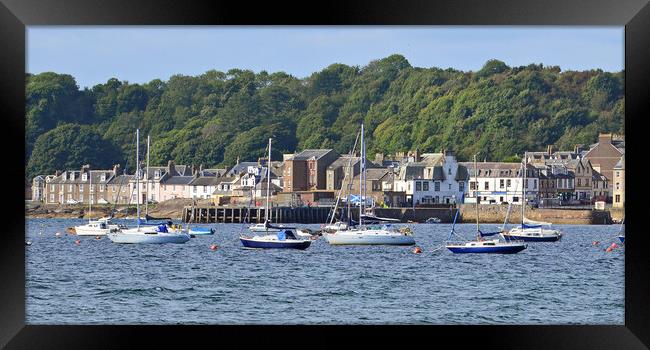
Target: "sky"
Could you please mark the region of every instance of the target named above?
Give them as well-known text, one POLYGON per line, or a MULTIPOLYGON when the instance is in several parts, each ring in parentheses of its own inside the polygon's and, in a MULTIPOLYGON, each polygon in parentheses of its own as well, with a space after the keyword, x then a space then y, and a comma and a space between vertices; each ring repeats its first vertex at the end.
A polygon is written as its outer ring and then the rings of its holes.
POLYGON ((225 72, 233 68, 272 72, 283 71, 299 78, 303 78, 334 63, 361 66, 393 54, 401 54, 415 67, 453 68, 465 71, 478 71, 488 59, 500 59, 510 66, 521 66, 533 63, 559 67, 563 70, 580 70, 599 69, 612 72, 624 69, 624 27, 620 26, 509 26, 298 26, 294 27, 252 26, 248 27, 228 26, 29 26, 26 31, 27 37, 26 71, 35 74, 47 71, 69 74, 75 77, 80 88, 91 87, 114 77, 132 83, 145 83, 155 79, 167 80, 174 74, 197 75, 213 69, 225 72))

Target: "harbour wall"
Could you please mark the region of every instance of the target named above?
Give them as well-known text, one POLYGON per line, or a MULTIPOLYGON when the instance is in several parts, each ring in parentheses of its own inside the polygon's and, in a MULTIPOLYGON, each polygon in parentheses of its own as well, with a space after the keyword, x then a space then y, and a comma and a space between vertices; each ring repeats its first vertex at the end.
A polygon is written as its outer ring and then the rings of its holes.
MULTIPOLYGON (((525 215, 528 219, 556 224, 582 224, 586 225, 593 224, 612 224, 612 217, 609 211, 605 210, 579 209, 544 209, 527 207, 525 215)), ((503 224, 508 210, 508 205, 479 205, 479 214, 480 222, 487 223, 498 223, 503 224)), ((459 206, 463 223, 471 223, 476 221, 476 209, 475 204, 463 204, 459 206)), ((521 207, 513 204, 508 222, 513 223, 521 222, 521 207)))

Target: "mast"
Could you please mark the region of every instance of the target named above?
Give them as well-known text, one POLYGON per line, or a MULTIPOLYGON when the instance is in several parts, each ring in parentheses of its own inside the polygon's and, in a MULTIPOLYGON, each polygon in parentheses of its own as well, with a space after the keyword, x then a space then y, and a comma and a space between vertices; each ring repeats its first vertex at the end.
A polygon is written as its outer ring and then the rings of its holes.
POLYGON ((137 227, 139 230, 140 226, 140 208, 139 204, 140 198, 139 175, 140 177, 139 170, 140 172, 139 155, 139 129, 136 129, 136 176, 137 198, 136 202, 137 210, 137 227))
POLYGON ((270 172, 271 152, 271 138, 269 138, 269 149, 267 165, 267 184, 266 203, 266 207, 265 218, 270 224, 269 217, 269 207, 270 187, 270 172))
POLYGON ((148 201, 150 194, 149 168, 149 164, 150 146, 150 137, 151 136, 147 135, 147 159, 146 172, 147 176, 146 187, 146 191, 145 212, 145 219, 147 215, 148 217, 148 201))
MULTIPOLYGON (((356 137, 355 142, 352 149, 349 154, 349 158, 347 171, 342 182, 341 188, 337 197, 336 203, 329 223, 331 224, 333 223, 337 208, 340 200, 341 194, 343 191, 343 185, 345 184, 345 180, 349 178, 352 179, 352 174, 351 170, 352 162, 352 158, 356 149, 356 145, 358 141, 359 137, 359 132, 356 137)), ((348 197, 349 195, 349 185, 351 184, 347 184, 348 188, 348 197)), ((349 207, 349 200, 348 202, 348 209, 349 207)), ((348 214, 349 216, 349 211, 348 214)))
POLYGON ((361 168, 360 179, 360 187, 359 192, 360 196, 359 209, 359 226, 363 225, 362 224, 362 218, 364 205, 363 204, 363 182, 365 170, 365 156, 364 133, 364 126, 362 122, 361 127, 361 148, 360 153, 361 157, 360 164, 361 168))
POLYGON ((476 218, 477 238, 481 239, 480 238, 479 223, 479 207, 478 186, 479 186, 478 179, 478 173, 476 155, 475 153, 474 158, 474 162, 475 182, 475 191, 476 211, 476 218))
POLYGON ((88 175, 90 179, 89 188, 89 222, 90 224, 92 213, 92 190, 92 176, 90 168, 90 164, 88 167, 88 175))
POLYGON ((522 186, 522 198, 521 217, 522 227, 523 229, 524 223, 524 214, 526 202, 526 152, 525 152, 523 161, 522 166, 522 179, 523 177, 522 186))

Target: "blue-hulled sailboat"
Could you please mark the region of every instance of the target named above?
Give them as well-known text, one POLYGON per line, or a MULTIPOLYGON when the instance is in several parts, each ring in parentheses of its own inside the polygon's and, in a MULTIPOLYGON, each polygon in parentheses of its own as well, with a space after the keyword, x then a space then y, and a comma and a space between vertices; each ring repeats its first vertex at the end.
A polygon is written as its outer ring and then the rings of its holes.
MULTIPOLYGON (((480 230, 479 217, 479 202, 477 194, 478 184, 478 179, 475 180, 476 216, 476 229, 477 231, 476 240, 472 241, 462 242, 448 242, 445 247, 455 254, 472 253, 512 254, 522 251, 527 248, 527 244, 521 241, 511 240, 506 240, 501 230, 492 232, 484 232, 480 230), (505 240, 493 239, 486 240, 482 237, 494 236, 499 235, 505 240)), ((448 240, 451 241, 452 237, 455 232, 455 226, 459 211, 457 209, 448 240)), ((476 154, 474 160, 475 167, 474 170, 475 176, 477 176, 476 154)))
POLYGON ((623 217, 620 228, 618 237, 621 242, 622 243, 624 244, 625 243, 625 239, 624 222, 625 218, 623 217))
POLYGON ((248 236, 240 235, 240 240, 245 248, 278 249, 296 249, 303 250, 308 248, 312 242, 311 239, 302 239, 296 236, 295 228, 272 226, 268 220, 269 216, 270 179, 271 153, 271 138, 269 138, 269 151, 267 165, 267 192, 266 197, 265 220, 264 225, 267 235, 248 236))

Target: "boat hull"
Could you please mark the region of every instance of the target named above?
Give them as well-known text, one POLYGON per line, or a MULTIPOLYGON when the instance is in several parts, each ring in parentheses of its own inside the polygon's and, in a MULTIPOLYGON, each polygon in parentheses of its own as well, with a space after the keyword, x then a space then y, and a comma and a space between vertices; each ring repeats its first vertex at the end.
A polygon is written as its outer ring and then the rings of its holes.
POLYGON ((456 254, 476 253, 499 254, 514 254, 526 249, 526 245, 512 245, 508 246, 478 246, 474 247, 462 246, 446 246, 450 251, 456 254))
POLYGON ((176 234, 154 233, 122 233, 118 232, 116 233, 110 233, 106 236, 114 243, 127 244, 164 244, 168 243, 177 244, 181 244, 190 240, 190 236, 187 234, 176 234))
POLYGON ((515 240, 529 242, 552 242, 559 241, 563 235, 549 235, 537 236, 523 235, 504 233, 503 236, 508 240, 515 240))
POLYGON ((297 249, 302 250, 307 249, 310 245, 312 241, 299 240, 269 241, 263 241, 241 237, 240 239, 244 247, 248 248, 269 249, 297 249))
POLYGON ((214 229, 191 229, 187 232, 191 235, 196 235, 194 236, 203 235, 213 235, 214 233, 214 229))
POLYGON ((328 233, 325 238, 329 244, 334 245, 394 245, 405 246, 414 245, 415 243, 413 236, 401 234, 402 235, 394 234, 389 235, 383 234, 375 234, 371 233, 363 234, 350 234, 349 231, 340 231, 333 233, 328 233))
POLYGON ((80 226, 78 226, 74 228, 75 230, 75 234, 79 236, 105 236, 109 233, 110 233, 111 229, 104 229, 88 228, 80 226))

